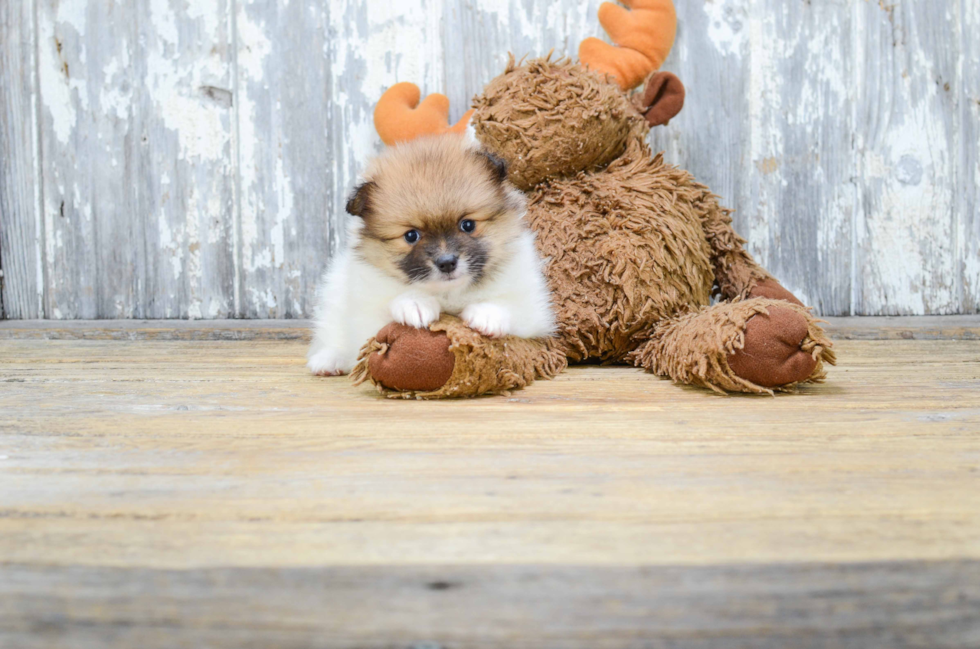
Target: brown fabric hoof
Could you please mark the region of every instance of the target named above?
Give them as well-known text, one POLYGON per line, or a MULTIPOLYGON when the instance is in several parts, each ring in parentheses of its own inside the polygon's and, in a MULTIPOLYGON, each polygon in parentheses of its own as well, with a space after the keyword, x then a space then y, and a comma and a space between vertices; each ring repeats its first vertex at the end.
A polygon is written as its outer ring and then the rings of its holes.
POLYGON ((444 331, 433 332, 427 329, 418 329, 397 323, 390 323, 381 329, 376 336, 376 341, 381 344, 381 349, 371 354, 368 360, 368 369, 374 380, 390 390, 434 392, 445 385, 452 375, 455 364, 455 355, 449 350, 450 340, 444 331))
POLYGON ((749 293, 748 298, 766 298, 787 301, 800 306, 805 306, 798 298, 773 279, 764 279, 756 284, 749 293))
POLYGON ((773 388, 804 381, 813 374, 818 362, 800 346, 808 335, 808 321, 803 315, 791 309, 775 306, 768 309, 768 315, 760 313, 753 316, 745 323, 744 346, 727 357, 728 363, 732 371, 741 378, 767 388, 773 388))

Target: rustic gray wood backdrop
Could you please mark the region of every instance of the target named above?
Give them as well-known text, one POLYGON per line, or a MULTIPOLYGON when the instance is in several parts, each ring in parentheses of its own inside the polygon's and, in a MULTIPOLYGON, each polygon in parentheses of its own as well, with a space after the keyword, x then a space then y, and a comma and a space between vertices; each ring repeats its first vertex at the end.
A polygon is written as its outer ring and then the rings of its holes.
MULTIPOLYGON (((517 54, 574 53, 581 38, 599 34, 596 0, 0 0, 0 253, 2 312, 6 318, 307 318, 317 277, 343 240, 343 201, 360 168, 380 146, 372 125, 372 107, 385 88, 398 81, 415 81, 425 91, 449 94, 455 119, 482 86, 502 70, 508 50, 517 54)), ((680 25, 676 47, 666 65, 688 84, 688 104, 682 115, 650 138, 672 161, 691 170, 737 210, 736 224, 755 254, 790 288, 825 314, 975 314, 980 302, 980 0, 677 0, 680 25)))

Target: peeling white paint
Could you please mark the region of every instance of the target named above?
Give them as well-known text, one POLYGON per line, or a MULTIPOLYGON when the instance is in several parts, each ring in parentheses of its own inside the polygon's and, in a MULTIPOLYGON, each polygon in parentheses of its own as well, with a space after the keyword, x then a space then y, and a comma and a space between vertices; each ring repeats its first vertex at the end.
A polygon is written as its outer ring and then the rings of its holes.
POLYGON ((248 287, 246 290, 249 302, 261 310, 260 312, 266 315, 274 314, 278 304, 275 296, 270 287, 264 290, 258 290, 253 287, 248 287))
POLYGON ((744 0, 707 0, 703 5, 705 14, 708 20, 708 37, 717 50, 726 55, 741 55, 746 42, 746 24, 748 20, 748 3, 744 0))
MULTIPOLYGON (((35 180, 33 184, 34 230, 33 246, 35 259, 36 313, 32 315, 26 308, 24 312, 30 316, 45 317, 46 313, 45 296, 45 261, 44 250, 46 243, 44 239, 45 207, 42 196, 43 172, 39 146, 40 140, 40 125, 38 121, 38 91, 31 92, 30 103, 31 145, 35 180)), ((34 49, 30 53, 32 68, 36 69, 39 64, 34 49)))
MULTIPOLYGON (((786 56, 785 43, 773 37, 776 31, 775 15, 754 13, 750 18, 747 27, 752 45, 752 54, 749 65, 748 99, 750 120, 749 137, 749 156, 754 166, 765 168, 777 163, 785 156, 782 128, 777 125, 783 109, 779 78, 774 73, 786 56)), ((749 249, 755 255, 763 259, 768 256, 770 243, 770 221, 768 216, 778 209, 777 195, 782 188, 754 177, 753 182, 759 186, 750 194, 754 202, 746 208, 755 214, 749 219, 749 230, 744 233, 749 242, 749 249)))
POLYGON ((255 149, 259 139, 256 129, 257 107, 248 89, 265 83, 265 65, 272 52, 272 44, 266 34, 265 25, 253 21, 248 3, 242 3, 237 14, 239 87, 238 112, 239 181, 242 189, 240 215, 242 262, 246 272, 253 273, 260 268, 271 267, 271 252, 257 250, 259 212, 265 209, 264 201, 255 189, 259 182, 258 165, 261 161, 255 149))
POLYGON ((171 267, 174 280, 179 280, 183 273, 183 263, 184 249, 180 242, 184 237, 183 228, 173 228, 166 217, 161 214, 157 220, 157 229, 158 239, 161 251, 167 259, 171 267))
POLYGON ((223 12, 217 11, 214 2, 203 2, 199 0, 181 0, 184 16, 189 20, 200 21, 199 30, 206 34, 218 34, 223 28, 223 12))
POLYGON ((270 233, 274 248, 274 262, 280 269, 285 265, 284 228, 289 219, 295 218, 294 209, 294 197, 291 183, 284 171, 282 157, 276 159, 275 185, 277 192, 277 204, 276 221, 270 233))
POLYGON ((175 15, 169 0, 150 0, 149 4, 150 16, 150 22, 153 26, 156 37, 165 44, 175 48, 178 44, 178 34, 175 15))
MULTIPOLYGON (((220 108, 204 99, 201 88, 212 84, 215 79, 221 79, 226 73, 226 64, 217 57, 209 56, 185 61, 180 53, 179 33, 177 27, 177 16, 171 8, 169 0, 152 0, 150 7, 156 42, 148 48, 146 88, 166 126, 178 135, 181 150, 179 155, 185 159, 221 160, 225 155, 230 139, 225 123, 225 116, 220 108)), ((213 41, 218 39, 216 18, 205 22, 213 31, 205 32, 213 41)))
POLYGON ((878 61, 881 76, 894 78, 896 82, 882 87, 882 94, 872 98, 872 119, 879 132, 868 135, 861 128, 857 153, 865 173, 861 199, 865 209, 861 242, 863 311, 882 314, 957 313, 962 305, 957 278, 963 267, 956 260, 954 217, 958 199, 952 181, 955 176, 955 162, 959 157, 959 144, 943 105, 946 91, 936 77, 952 78, 936 50, 915 45, 920 32, 909 27, 925 17, 912 7, 895 7, 892 18, 873 11, 868 20, 871 26, 898 21, 905 33, 878 61))
POLYGON ((209 305, 209 309, 206 317, 209 319, 213 319, 220 318, 222 314, 227 311, 227 306, 216 299, 211 299, 209 305))
POLYGON ((104 82, 99 94, 99 104, 102 114, 113 115, 118 119, 123 120, 129 119, 133 100, 132 89, 123 90, 125 80, 129 73, 130 63, 127 49, 123 48, 120 57, 112 59, 103 70, 103 76, 104 82))
POLYGON ((51 127, 58 141, 65 145, 69 144, 70 137, 76 127, 77 115, 70 82, 64 73, 64 64, 57 50, 57 39, 55 33, 55 23, 49 20, 45 20, 40 23, 39 31, 40 77, 40 91, 45 110, 51 119, 51 127))

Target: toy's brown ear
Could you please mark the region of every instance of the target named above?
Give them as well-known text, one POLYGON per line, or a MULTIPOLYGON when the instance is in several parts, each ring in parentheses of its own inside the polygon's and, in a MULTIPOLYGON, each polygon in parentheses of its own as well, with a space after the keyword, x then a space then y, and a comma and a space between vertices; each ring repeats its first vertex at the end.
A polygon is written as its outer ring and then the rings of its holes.
POLYGON ((686 91, 683 84, 677 76, 669 72, 657 72, 648 77, 644 90, 640 98, 638 108, 651 126, 665 125, 680 112, 684 104, 686 91))

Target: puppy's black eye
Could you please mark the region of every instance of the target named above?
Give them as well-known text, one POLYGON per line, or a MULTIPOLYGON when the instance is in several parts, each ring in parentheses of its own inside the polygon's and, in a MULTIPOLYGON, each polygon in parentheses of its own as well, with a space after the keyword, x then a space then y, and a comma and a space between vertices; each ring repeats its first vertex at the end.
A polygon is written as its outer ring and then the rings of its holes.
POLYGON ((417 242, 420 237, 420 233, 416 230, 412 229, 414 230, 410 230, 404 234, 404 238, 409 244, 413 244, 417 242))
POLYGON ((476 225, 475 221, 469 219, 465 219, 460 222, 459 226, 462 231, 467 233, 471 233, 475 231, 476 225))

